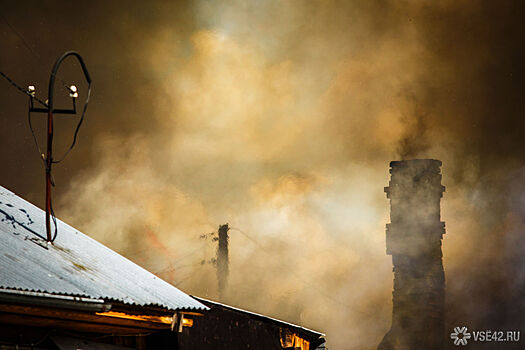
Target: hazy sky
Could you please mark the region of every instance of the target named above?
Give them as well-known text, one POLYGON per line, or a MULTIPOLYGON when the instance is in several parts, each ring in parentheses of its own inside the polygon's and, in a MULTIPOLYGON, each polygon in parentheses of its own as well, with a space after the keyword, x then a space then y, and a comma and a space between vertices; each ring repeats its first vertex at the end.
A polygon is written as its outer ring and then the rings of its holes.
MULTIPOLYGON (((0 70, 24 86, 35 84, 39 98, 46 99, 48 76, 54 62, 65 50, 77 50, 84 58, 93 79, 92 98, 77 146, 65 161, 54 168, 56 215, 191 294, 217 299, 214 266, 205 262, 215 257, 215 243, 198 237, 227 222, 237 230, 230 231, 230 285, 225 302, 325 331, 331 349, 374 349, 390 326, 392 277, 390 257, 385 254, 384 226, 388 221, 388 202, 382 188, 388 185, 388 162, 395 159, 432 158, 443 160, 443 184, 448 188, 442 201, 442 218, 448 227, 444 240, 444 262, 447 280, 447 327, 464 324, 485 329, 523 326, 524 267, 525 141, 523 134, 524 43, 520 1, 382 1, 175 1, 0 2, 0 70)), ((27 125, 27 98, 1 80, 0 85, 0 184, 42 207, 45 173, 27 125)), ((59 155, 71 138, 75 120, 64 116, 56 118, 56 151, 59 155)), ((86 87, 74 60, 64 63, 59 78, 79 86, 82 101, 86 87)), ((44 115, 33 116, 43 143, 44 115)), ((58 103, 68 103, 64 89, 57 88, 58 103)))

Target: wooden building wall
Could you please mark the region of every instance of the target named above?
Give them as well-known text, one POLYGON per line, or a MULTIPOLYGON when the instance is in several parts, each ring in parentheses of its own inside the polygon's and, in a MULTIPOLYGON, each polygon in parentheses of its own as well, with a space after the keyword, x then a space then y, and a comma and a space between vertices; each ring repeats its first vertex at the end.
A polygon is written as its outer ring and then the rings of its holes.
POLYGON ((223 349, 236 350, 244 350, 248 349, 259 350, 270 350, 277 349, 282 350, 280 339, 280 328, 272 324, 265 323, 261 321, 253 320, 248 316, 229 310, 216 308, 212 308, 204 317, 195 317, 193 327, 189 328, 184 328, 183 332, 179 334, 179 346, 180 350, 200 349, 207 350, 223 349))

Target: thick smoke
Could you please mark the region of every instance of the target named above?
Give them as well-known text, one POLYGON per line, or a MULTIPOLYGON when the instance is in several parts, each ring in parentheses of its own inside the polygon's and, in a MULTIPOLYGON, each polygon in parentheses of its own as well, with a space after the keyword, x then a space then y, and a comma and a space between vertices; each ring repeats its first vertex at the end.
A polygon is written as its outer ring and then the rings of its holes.
MULTIPOLYGON (((199 238, 227 222, 235 229, 230 232, 230 283, 225 302, 325 331, 332 349, 375 349, 389 325, 391 312, 392 264, 385 252, 385 224, 388 220, 388 202, 382 190, 388 183, 388 162, 400 158, 433 158, 443 160, 443 184, 448 188, 442 202, 442 219, 447 225, 444 246, 449 328, 463 323, 474 328, 518 328, 523 325, 523 302, 519 300, 525 286, 523 254, 523 101, 523 40, 517 2, 322 1, 126 2, 126 7, 105 2, 29 4, 1 4, 0 12, 39 56, 30 51, 0 17, 0 68, 22 84, 35 83, 44 98, 51 63, 66 49, 76 49, 84 56, 94 80, 92 103, 76 149, 55 169, 57 214, 66 221, 160 275, 187 292, 213 299, 218 297, 214 266, 208 261, 215 256, 215 241, 199 238)), ((0 100, 0 150, 5 167, 0 174, 0 183, 38 204, 42 203, 43 170, 25 122, 25 98, 2 82, 0 100)), ((57 150, 69 141, 74 120, 57 120, 57 150)), ((64 67, 61 77, 69 83, 81 80, 77 66, 64 67)))

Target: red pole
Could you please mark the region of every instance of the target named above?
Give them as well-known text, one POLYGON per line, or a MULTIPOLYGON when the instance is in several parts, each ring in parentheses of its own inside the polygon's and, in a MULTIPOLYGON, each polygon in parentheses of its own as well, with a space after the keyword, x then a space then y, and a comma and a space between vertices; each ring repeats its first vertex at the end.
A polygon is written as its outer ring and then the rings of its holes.
POLYGON ((51 197, 52 183, 51 178, 52 156, 52 147, 53 125, 53 117, 51 107, 49 107, 48 114, 48 121, 47 144, 46 169, 46 223, 47 241, 50 242, 52 241, 51 226, 50 218, 51 212, 51 197))

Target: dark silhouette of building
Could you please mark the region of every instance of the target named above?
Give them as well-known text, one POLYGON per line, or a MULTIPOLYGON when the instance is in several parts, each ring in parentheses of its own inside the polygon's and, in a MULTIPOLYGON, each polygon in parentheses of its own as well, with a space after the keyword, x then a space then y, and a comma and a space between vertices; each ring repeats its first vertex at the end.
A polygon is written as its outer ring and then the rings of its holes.
POLYGON ((201 298, 195 297, 195 299, 210 308, 203 317, 195 317, 191 328, 185 327, 179 335, 179 350, 202 349, 218 349, 241 350, 247 349, 258 350, 282 350, 286 349, 295 350, 307 350, 324 349, 324 334, 310 329, 252 312, 201 298))
POLYGON ((390 209, 391 223, 386 225, 386 253, 392 257, 394 279, 392 326, 380 344, 377 350, 403 349, 410 350, 441 350, 444 346, 444 319, 445 279, 442 258, 442 238, 445 231, 445 223, 440 221, 440 201, 445 189, 441 184, 440 161, 429 159, 418 159, 391 162, 391 178, 389 186, 384 189, 390 201, 390 209))

